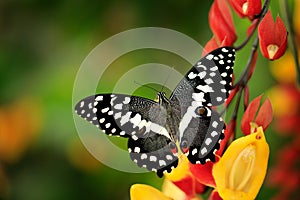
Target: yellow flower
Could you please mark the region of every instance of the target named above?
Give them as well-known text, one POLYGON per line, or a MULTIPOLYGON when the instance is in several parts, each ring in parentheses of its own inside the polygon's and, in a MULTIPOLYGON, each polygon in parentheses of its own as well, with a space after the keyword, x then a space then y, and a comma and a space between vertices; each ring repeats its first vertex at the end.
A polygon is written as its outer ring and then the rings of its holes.
POLYGON ((171 198, 167 196, 157 189, 151 186, 143 184, 135 184, 131 186, 130 191, 130 199, 133 200, 171 200, 171 198))
POLYGON ((193 194, 188 195, 187 193, 193 193, 194 189, 196 189, 192 186, 196 184, 189 170, 188 160, 186 156, 181 154, 179 157, 179 164, 177 168, 173 169, 171 173, 165 173, 166 178, 165 179, 162 187, 162 191, 159 190, 151 186, 143 184, 135 184, 131 186, 130 193, 130 199, 133 200, 201 200, 201 198, 196 196, 193 194), (190 190, 185 192, 172 182, 183 181, 183 180, 187 181, 181 185, 190 184, 190 190))
POLYGON ((213 170, 213 175, 215 179, 216 184, 216 188, 222 198, 226 200, 235 199, 239 199, 248 200, 255 199, 259 191, 265 177, 267 168, 269 153, 269 147, 265 139, 262 127, 258 127, 256 132, 244 137, 242 137, 232 142, 224 154, 219 161, 219 162, 214 165, 213 170))
POLYGON ((186 199, 193 200, 201 200, 200 198, 196 197, 187 197, 186 194, 170 181, 166 178, 162 187, 162 192, 157 189, 151 186, 143 184, 135 184, 131 186, 130 193, 130 199, 133 200, 188 200, 186 199))

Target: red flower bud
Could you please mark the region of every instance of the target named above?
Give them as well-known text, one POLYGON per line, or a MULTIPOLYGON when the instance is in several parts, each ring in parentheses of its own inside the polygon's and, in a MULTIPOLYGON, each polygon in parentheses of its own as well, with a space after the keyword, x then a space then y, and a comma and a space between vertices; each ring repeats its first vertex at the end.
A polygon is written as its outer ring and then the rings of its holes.
POLYGON ((245 112, 242 118, 241 123, 241 129, 244 134, 247 135, 251 133, 251 129, 250 122, 255 123, 256 126, 262 126, 264 131, 266 129, 271 122, 273 117, 273 112, 271 104, 269 99, 267 98, 263 104, 262 105, 260 109, 259 108, 262 96, 258 96, 250 103, 245 112), (257 111, 258 113, 256 117, 256 115, 257 111))
POLYGON ((209 23, 212 31, 216 37, 218 44, 222 43, 227 46, 232 46, 234 42, 235 42, 237 38, 230 9, 227 3, 227 1, 221 0, 215 0, 210 10, 209 15, 209 23))
POLYGON ((269 10, 262 20, 258 27, 258 33, 260 41, 260 48, 263 55, 265 57, 271 60, 274 60, 279 58, 285 53, 287 45, 287 32, 286 27, 285 27, 283 22, 279 16, 277 16, 276 21, 275 23, 274 23, 271 12, 269 10))
POLYGON ((260 13, 261 9, 261 0, 229 0, 229 2, 232 6, 235 11, 241 18, 246 17, 247 17, 251 20, 254 19, 255 15, 257 15, 260 13))

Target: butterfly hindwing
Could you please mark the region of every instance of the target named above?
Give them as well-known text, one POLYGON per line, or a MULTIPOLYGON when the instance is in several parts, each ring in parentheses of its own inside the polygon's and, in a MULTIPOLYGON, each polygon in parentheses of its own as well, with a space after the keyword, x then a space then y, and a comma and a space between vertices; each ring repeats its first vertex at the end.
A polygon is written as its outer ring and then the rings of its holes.
POLYGON ((162 177, 164 172, 170 173, 173 168, 177 167, 178 163, 177 152, 172 152, 169 144, 173 142, 170 139, 162 135, 156 134, 151 134, 151 136, 143 138, 138 138, 134 139, 130 137, 128 141, 128 146, 130 154, 131 159, 140 167, 146 168, 150 171, 155 171, 159 177, 162 177))
POLYGON ((182 131, 181 139, 180 144, 183 152, 185 152, 190 162, 194 164, 199 163, 203 164, 209 160, 211 161, 215 161, 215 151, 220 148, 220 142, 224 137, 225 124, 223 120, 217 112, 208 107, 201 106, 193 108, 191 106, 188 111, 189 113, 189 118, 184 118, 182 122, 179 127, 182 131))

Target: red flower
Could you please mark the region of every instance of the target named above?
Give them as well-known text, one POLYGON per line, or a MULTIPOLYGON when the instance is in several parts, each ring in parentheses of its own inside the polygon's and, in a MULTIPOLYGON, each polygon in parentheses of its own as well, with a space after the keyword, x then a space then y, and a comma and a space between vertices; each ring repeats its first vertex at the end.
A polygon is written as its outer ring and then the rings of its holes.
POLYGON ((285 27, 283 22, 279 16, 277 16, 276 21, 275 23, 274 23, 271 12, 269 10, 262 20, 258 27, 258 33, 260 41, 260 48, 263 55, 265 57, 271 60, 274 60, 279 58, 285 53, 287 45, 287 31, 285 27))
POLYGON ((230 9, 226 1, 222 0, 215 0, 210 10, 209 15, 209 22, 211 29, 215 36, 215 39, 218 45, 218 46, 223 45, 228 46, 232 46, 235 41, 236 41, 237 37, 233 22, 233 21, 230 9))
POLYGON ((292 143, 280 150, 277 156, 277 161, 274 166, 270 171, 268 175, 267 180, 268 185, 274 187, 278 187, 279 191, 273 199, 293 199, 294 195, 299 195, 298 193, 300 181, 300 172, 298 167, 299 159, 300 147, 299 149, 300 143, 300 139, 294 139, 292 143))
POLYGON ((273 117, 273 112, 270 100, 269 101, 268 97, 262 105, 260 109, 259 108, 262 96, 259 96, 253 100, 249 105, 246 110, 242 118, 241 123, 241 129, 244 134, 247 135, 251 133, 251 123, 255 123, 256 126, 262 126, 264 131, 266 129, 271 122, 273 117), (257 111, 258 113, 256 117, 256 115, 257 111))
POLYGON ((254 19, 255 15, 257 15, 260 13, 261 9, 261 0, 229 0, 229 2, 232 6, 235 11, 241 18, 246 17, 247 17, 251 20, 254 19))

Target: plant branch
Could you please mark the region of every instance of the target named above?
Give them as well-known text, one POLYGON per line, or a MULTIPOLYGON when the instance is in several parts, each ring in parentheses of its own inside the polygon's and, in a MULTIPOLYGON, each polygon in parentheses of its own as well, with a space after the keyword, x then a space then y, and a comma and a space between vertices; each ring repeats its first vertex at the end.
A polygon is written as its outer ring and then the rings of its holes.
POLYGON ((268 11, 268 7, 270 0, 265 0, 262 10, 261 10, 260 14, 259 14, 254 18, 258 20, 256 22, 254 19, 252 23, 256 23, 254 28, 252 30, 247 37, 239 46, 235 47, 236 51, 238 51, 243 48, 243 47, 247 45, 247 44, 255 32, 260 22, 263 18, 267 12, 268 11))
POLYGON ((251 68, 252 60, 253 62, 254 55, 257 50, 258 46, 258 37, 257 35, 253 43, 251 53, 246 66, 245 69, 242 74, 238 81, 233 85, 233 89, 234 88, 239 86, 244 87, 248 81, 248 74, 251 68))

